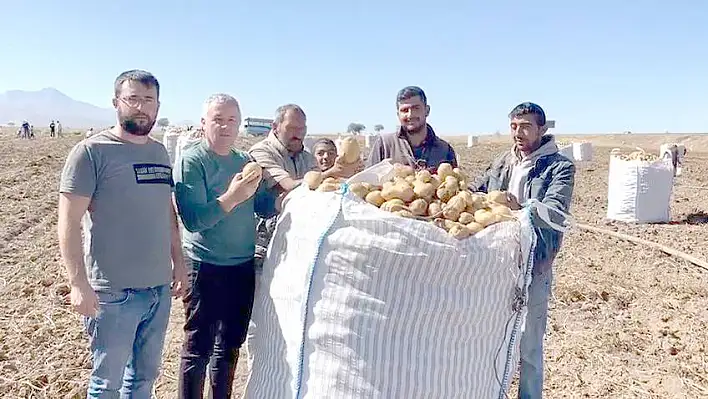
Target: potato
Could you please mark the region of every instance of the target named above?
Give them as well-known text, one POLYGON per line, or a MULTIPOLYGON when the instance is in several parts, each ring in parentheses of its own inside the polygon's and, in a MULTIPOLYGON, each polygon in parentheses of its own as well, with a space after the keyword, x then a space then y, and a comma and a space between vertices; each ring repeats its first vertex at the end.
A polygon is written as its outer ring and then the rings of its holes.
POLYGON ((442 204, 438 201, 432 201, 428 206, 428 215, 432 217, 438 217, 442 212, 442 204))
POLYGON ((405 178, 405 181, 411 185, 416 181, 416 177, 414 175, 410 175, 405 178))
POLYGON ((392 212, 394 214, 403 217, 409 218, 413 218, 414 216, 414 215, 411 211, 404 209, 402 210, 400 210, 392 212))
POLYGON ((448 163, 442 163, 438 166, 437 171, 437 173, 440 178, 440 179, 444 180, 445 178, 449 176, 453 176, 453 170, 452 166, 448 163))
POLYGON ((393 183, 394 185, 401 184, 407 185, 411 185, 407 179, 406 177, 400 177, 396 176, 395 178, 394 176, 393 183))
POLYGON ((394 174, 396 177, 400 177, 404 178, 415 173, 414 169, 410 166, 397 163, 393 165, 394 167, 394 174))
POLYGON ((471 222, 466 225, 473 235, 481 231, 486 227, 481 224, 476 222, 471 222))
POLYGON ((456 191, 452 191, 448 190, 446 186, 440 186, 436 191, 436 197, 441 200, 441 201, 446 202, 455 195, 456 195, 456 191))
POLYGON ((490 202, 496 203, 499 204, 508 205, 507 196, 505 192, 497 190, 493 190, 495 191, 491 191, 486 195, 486 199, 490 202))
POLYGON ((432 174, 430 183, 437 189, 441 184, 443 180, 437 175, 433 175, 432 174))
POLYGON ((413 200, 415 196, 413 189, 407 184, 403 183, 404 184, 396 184, 392 186, 388 187, 384 187, 381 193, 383 198, 387 201, 393 199, 400 199, 405 202, 409 202, 413 200))
POLYGON ((379 207, 386 201, 381 195, 381 191, 377 190, 376 190, 369 192, 365 197, 365 201, 369 203, 378 207, 379 207))
POLYGON ((349 186, 350 191, 360 198, 365 199, 366 197, 369 193, 369 191, 366 186, 363 185, 363 183, 354 183, 349 186))
POLYGON ((338 183, 330 182, 324 182, 318 187, 317 187, 316 191, 321 192, 329 192, 338 191, 341 187, 342 186, 338 183))
POLYGON ((461 214, 461 212, 457 209, 453 207, 443 207, 443 217, 448 220, 454 221, 458 221, 461 214))
POLYGON ((416 179, 421 182, 426 183, 430 183, 432 179, 432 175, 431 175, 430 171, 423 169, 425 170, 421 170, 416 173, 416 179))
POLYGON ((406 208, 405 204, 399 199, 394 199, 385 202, 381 205, 380 209, 385 210, 383 211, 393 212, 403 210, 407 209, 406 208))
POLYGON ((449 220, 441 218, 436 218, 438 219, 434 219, 432 223, 438 227, 442 228, 446 231, 448 231, 453 227, 457 225, 459 225, 459 223, 449 220))
POLYGON ((457 177, 451 175, 446 177, 445 177, 444 181, 446 185, 454 186, 458 186, 459 185, 459 181, 457 178, 457 177))
POLYGON ((340 183, 340 180, 338 178, 332 177, 327 177, 329 178, 325 178, 322 182, 323 184, 325 183, 329 183, 336 184, 340 183))
POLYGON ((460 191, 459 182, 454 176, 448 176, 445 180, 442 186, 446 187, 447 190, 451 192, 455 195, 460 191))
POLYGON ((458 195, 455 195, 447 202, 446 207, 454 208, 460 212, 463 212, 466 208, 466 202, 464 198, 458 195))
POLYGON ((475 221, 474 216, 472 213, 464 212, 462 212, 457 220, 461 223, 466 225, 471 223, 475 221))
POLYGON ((463 181, 461 180, 467 181, 468 179, 467 175, 458 168, 454 168, 453 171, 453 175, 456 176, 459 181, 463 181))
POLYGON ((391 181, 386 181, 388 182, 384 182, 382 186, 381 191, 383 191, 383 190, 391 187, 394 186, 395 183, 391 181))
POLYGON ((414 182, 414 188, 413 186, 414 193, 418 198, 422 198, 428 200, 432 199, 436 192, 436 188, 430 183, 426 183, 419 181, 414 182))
POLYGON ((463 239, 467 238, 472 235, 472 233, 470 229, 465 225, 459 225, 459 224, 451 227, 448 233, 452 236, 457 239, 463 239))
POLYGON ((504 216, 511 216, 513 215, 511 210, 508 206, 504 205, 503 205, 494 204, 490 206, 490 209, 493 214, 496 214, 504 216))
POLYGON ((472 193, 470 191, 466 190, 462 190, 456 195, 459 197, 463 198, 465 201, 466 207, 474 204, 474 197, 472 193))
POLYGON ((252 173, 256 173, 259 177, 262 176, 262 167, 258 164, 255 162, 250 162, 246 164, 245 164, 243 168, 241 173, 243 177, 245 177, 252 173))
POLYGON ((420 199, 420 198, 411 202, 408 206, 413 215, 418 216, 425 216, 427 212, 428 208, 428 204, 425 199, 420 199))
POLYGON ((309 171, 303 176, 303 181, 310 190, 314 190, 323 182, 322 173, 318 171, 309 171))
POLYGON ((350 164, 357 162, 360 158, 361 153, 361 149, 357 139, 352 136, 347 136, 342 139, 341 138, 338 154, 342 159, 343 163, 350 164))
POLYGON ((495 215, 486 209, 480 209, 475 212, 474 217, 476 222, 485 227, 490 225, 496 223, 495 215))

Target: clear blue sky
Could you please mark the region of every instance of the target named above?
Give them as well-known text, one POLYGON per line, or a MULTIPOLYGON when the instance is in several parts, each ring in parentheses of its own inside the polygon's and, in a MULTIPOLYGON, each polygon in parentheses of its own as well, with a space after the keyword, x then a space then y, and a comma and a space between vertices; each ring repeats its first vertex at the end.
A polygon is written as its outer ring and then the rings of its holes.
POLYGON ((76 99, 109 108, 114 77, 126 69, 141 68, 153 72, 162 83, 161 114, 175 122, 186 119, 198 121, 202 101, 212 92, 227 92, 240 99, 244 116, 271 116, 278 105, 294 101, 306 110, 311 133, 342 131, 351 121, 364 123, 369 129, 379 122, 389 130, 395 127, 395 93, 405 85, 419 85, 427 92, 431 108, 430 123, 442 134, 506 131, 508 110, 521 101, 536 101, 557 121, 558 131, 580 133, 618 131, 689 132, 708 131, 708 1, 560 1, 422 1, 418 0, 288 1, 152 1, 0 0, 2 19, 0 26, 0 90, 54 87, 76 99))

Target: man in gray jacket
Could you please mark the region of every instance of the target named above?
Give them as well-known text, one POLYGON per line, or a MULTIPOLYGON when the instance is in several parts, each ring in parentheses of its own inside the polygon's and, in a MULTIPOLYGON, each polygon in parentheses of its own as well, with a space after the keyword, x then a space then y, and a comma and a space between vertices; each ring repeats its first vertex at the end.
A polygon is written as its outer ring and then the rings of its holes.
MULTIPOLYGON (((512 149, 501 154, 471 186, 470 190, 485 192, 496 190, 507 191, 512 207, 517 209, 530 199, 534 199, 559 212, 550 211, 552 223, 562 224, 563 215, 568 213, 574 187, 575 167, 573 162, 558 152, 554 136, 547 134, 546 117, 542 108, 534 103, 525 102, 515 107, 509 115, 511 136, 514 142, 512 149)), ((533 276, 528 295, 528 312, 525 330, 521 339, 521 363, 519 387, 519 399, 542 399, 543 379, 543 343, 547 320, 548 304, 553 277, 552 264, 561 246, 563 234, 538 218, 534 218, 535 227, 538 237, 535 250, 533 276)))

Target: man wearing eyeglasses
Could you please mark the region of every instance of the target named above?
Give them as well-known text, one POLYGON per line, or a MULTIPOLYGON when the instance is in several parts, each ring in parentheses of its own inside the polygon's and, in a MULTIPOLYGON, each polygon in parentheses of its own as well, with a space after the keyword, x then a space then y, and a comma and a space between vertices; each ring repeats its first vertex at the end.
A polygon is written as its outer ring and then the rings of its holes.
POLYGON ((397 113, 400 124, 398 131, 394 133, 378 136, 373 144, 366 165, 371 166, 380 162, 385 159, 389 159, 393 162, 409 165, 415 168, 427 169, 435 172, 441 163, 448 163, 457 168, 457 160, 455 152, 451 145, 437 136, 433 129, 426 121, 430 111, 426 95, 422 89, 416 86, 408 86, 399 91, 396 99, 397 113))
MULTIPOLYGON (((546 115, 542 108, 534 103, 527 102, 518 105, 509 113, 510 129, 513 146, 495 159, 487 169, 469 188, 473 191, 488 192, 492 190, 506 191, 512 208, 517 209, 530 199, 534 199, 557 212, 550 211, 551 223, 562 224, 564 214, 569 212, 574 186, 575 167, 572 161, 560 154, 553 135, 547 134, 546 115)), ((550 296, 553 276, 552 264, 562 244, 563 234, 536 216, 534 222, 538 238, 535 248, 532 279, 528 292, 528 311, 525 329, 522 335, 520 352, 521 362, 519 388, 519 399, 542 399, 543 379, 543 342, 547 323, 548 301, 550 296)))
POLYGON ((58 232, 61 255, 67 271, 71 288, 70 301, 74 309, 83 316, 90 343, 93 365, 89 380, 87 396, 91 398, 122 397, 149 398, 158 374, 171 305, 170 293, 180 297, 187 278, 175 210, 172 199, 173 183, 168 153, 162 144, 148 137, 155 123, 159 108, 159 83, 153 75, 145 71, 133 70, 120 74, 115 82, 113 104, 117 112, 118 124, 81 141, 70 152, 61 175, 59 203, 58 232))

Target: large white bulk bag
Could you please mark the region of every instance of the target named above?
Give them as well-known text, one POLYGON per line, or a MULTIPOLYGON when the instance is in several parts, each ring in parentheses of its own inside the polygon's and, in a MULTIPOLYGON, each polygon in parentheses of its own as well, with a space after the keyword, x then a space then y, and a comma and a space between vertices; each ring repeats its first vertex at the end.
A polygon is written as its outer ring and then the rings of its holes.
POLYGON ((179 132, 166 131, 164 132, 162 144, 163 144, 167 151, 170 159, 171 165, 172 163, 174 166, 176 149, 178 140, 180 136, 179 132))
POLYGON ((365 138, 365 148, 369 148, 371 147, 371 143, 372 135, 366 135, 365 138))
POLYGON ((660 160, 652 162, 645 162, 634 160, 624 160, 615 156, 611 156, 610 161, 608 183, 608 197, 607 218, 613 220, 643 223, 655 223, 668 222, 670 218, 670 205, 673 186, 673 167, 670 160, 660 160))
POLYGON ((467 148, 472 147, 478 144, 478 137, 476 136, 470 135, 469 137, 468 135, 467 148))
POLYGON ((567 158, 572 161, 574 161, 573 146, 574 145, 565 145, 567 146, 559 147, 559 153, 567 158))
POLYGON ((593 148, 591 143, 587 142, 583 142, 581 143, 573 143, 573 157, 575 161, 583 162, 584 161, 591 161, 593 158, 593 148))
POLYGON ((244 395, 247 399, 352 398, 504 398, 518 361, 519 346, 526 315, 525 299, 530 281, 535 237, 528 213, 520 213, 520 221, 509 221, 494 225, 466 240, 457 240, 430 223, 404 218, 376 209, 348 193, 320 193, 301 187, 288 194, 271 242, 254 303, 251 336, 247 342, 251 371, 244 395))

